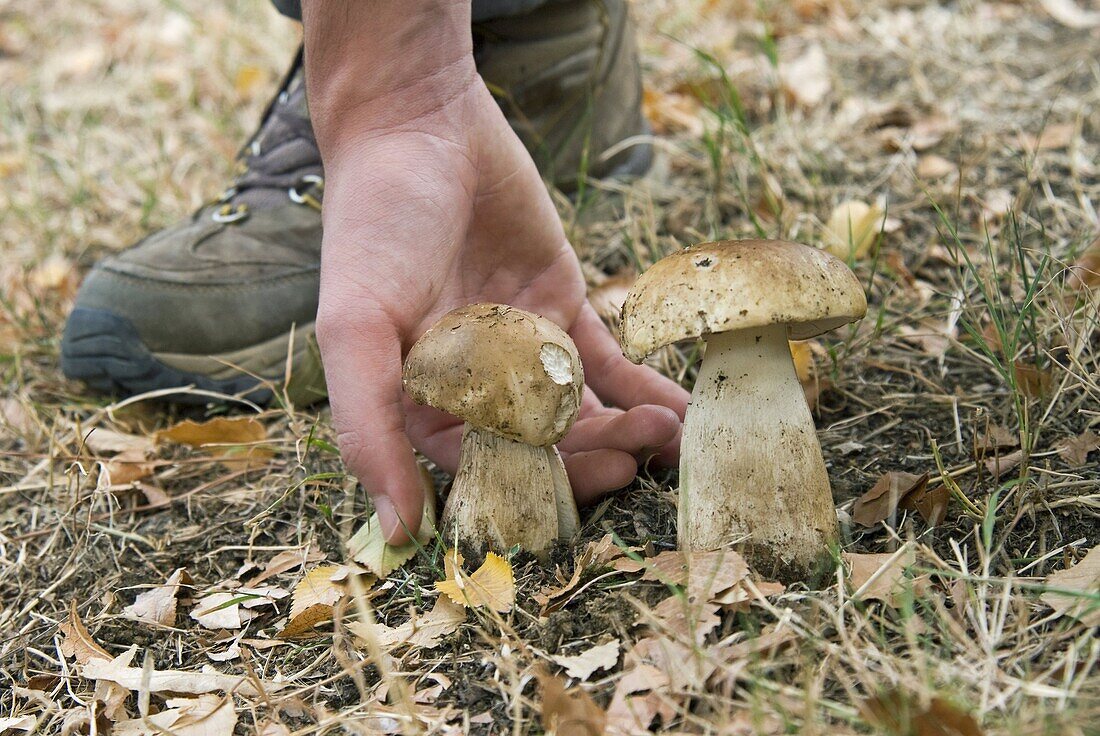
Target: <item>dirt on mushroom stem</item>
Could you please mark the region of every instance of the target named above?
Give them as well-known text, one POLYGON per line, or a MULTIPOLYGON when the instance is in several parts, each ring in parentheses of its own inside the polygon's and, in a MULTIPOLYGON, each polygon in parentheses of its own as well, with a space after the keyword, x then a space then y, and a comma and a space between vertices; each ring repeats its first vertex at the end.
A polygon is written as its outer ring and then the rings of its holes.
POLYGON ((796 376, 787 341, 786 325, 775 325, 708 336, 706 352, 685 421, 680 470, 680 506, 678 528, 681 546, 688 549, 713 549, 735 543, 758 572, 789 582, 817 580, 830 569, 831 548, 837 544, 838 530, 827 473, 812 418, 796 376))

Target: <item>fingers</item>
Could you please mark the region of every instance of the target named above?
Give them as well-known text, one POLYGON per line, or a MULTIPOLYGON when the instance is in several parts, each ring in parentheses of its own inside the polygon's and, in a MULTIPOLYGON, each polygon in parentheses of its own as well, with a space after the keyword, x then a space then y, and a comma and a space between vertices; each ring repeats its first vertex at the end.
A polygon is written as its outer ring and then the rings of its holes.
POLYGON ((619 345, 590 305, 586 302, 570 331, 584 364, 586 380, 601 397, 625 409, 646 404, 656 404, 673 410, 682 421, 685 414, 690 394, 673 381, 662 376, 650 368, 633 364, 623 356, 619 345))
POLYGON ((364 487, 374 503, 385 538, 391 544, 404 544, 419 530, 424 502, 421 481, 413 449, 405 433, 401 378, 401 346, 394 327, 385 317, 373 313, 352 315, 345 312, 331 318, 319 313, 316 324, 318 341, 324 358, 324 366, 339 446, 346 465, 364 487))
POLYGON ((563 452, 574 453, 605 449, 621 451, 643 460, 659 448, 675 440, 680 428, 680 421, 673 411, 665 407, 648 405, 634 408, 627 411, 601 415, 579 420, 557 447, 563 452))
POLYGON ((564 461, 577 504, 582 506, 590 503, 609 492, 623 487, 632 482, 637 472, 637 463, 631 454, 615 450, 604 449, 577 453, 568 456, 564 461))

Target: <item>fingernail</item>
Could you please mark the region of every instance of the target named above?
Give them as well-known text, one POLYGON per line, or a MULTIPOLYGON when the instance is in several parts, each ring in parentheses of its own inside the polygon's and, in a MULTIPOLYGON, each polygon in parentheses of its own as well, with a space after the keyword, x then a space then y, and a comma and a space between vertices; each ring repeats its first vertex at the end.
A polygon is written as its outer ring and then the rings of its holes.
POLYGON ((376 513, 383 532, 383 536, 389 543, 400 528, 400 520, 390 500, 385 496, 376 496, 373 500, 376 513))

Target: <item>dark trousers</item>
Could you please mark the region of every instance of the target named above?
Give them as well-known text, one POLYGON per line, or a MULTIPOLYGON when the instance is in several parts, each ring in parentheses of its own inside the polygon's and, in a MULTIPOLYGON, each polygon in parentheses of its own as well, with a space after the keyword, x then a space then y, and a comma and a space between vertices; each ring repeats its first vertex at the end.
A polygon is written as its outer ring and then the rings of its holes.
MULTIPOLYGON (((472 20, 476 22, 517 15, 524 13, 544 3, 548 0, 472 0, 472 20)), ((272 0, 277 10, 284 15, 297 20, 301 20, 301 0, 272 0)))

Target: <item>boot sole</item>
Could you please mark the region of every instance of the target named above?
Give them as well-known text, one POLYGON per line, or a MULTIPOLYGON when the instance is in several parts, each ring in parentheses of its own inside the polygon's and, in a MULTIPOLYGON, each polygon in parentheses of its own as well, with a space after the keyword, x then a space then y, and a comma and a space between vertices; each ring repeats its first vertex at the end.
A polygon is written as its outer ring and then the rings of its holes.
MULTIPOLYGON (((256 379, 257 375, 279 387, 283 382, 290 332, 240 350, 207 356, 151 352, 142 342, 136 330, 128 320, 105 310, 78 308, 70 314, 62 338, 60 367, 68 378, 82 381, 95 390, 113 394, 130 395, 190 387, 241 397, 258 404, 268 404, 274 396, 272 388, 256 379)), ((315 350, 314 325, 310 323, 294 330, 293 376, 287 390, 294 389, 291 401, 315 401, 325 397, 319 358, 315 350)), ((183 392, 171 396, 172 403, 209 404, 210 397, 183 392)))

